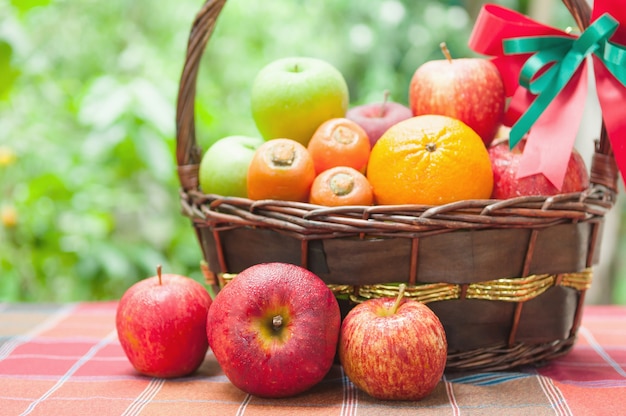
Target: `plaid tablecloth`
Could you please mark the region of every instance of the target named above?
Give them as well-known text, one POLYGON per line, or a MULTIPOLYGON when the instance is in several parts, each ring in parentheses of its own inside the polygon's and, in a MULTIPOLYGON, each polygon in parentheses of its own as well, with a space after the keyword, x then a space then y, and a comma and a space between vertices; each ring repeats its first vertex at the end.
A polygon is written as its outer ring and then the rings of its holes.
POLYGON ((626 307, 610 306, 586 306, 577 344, 568 355, 538 369, 530 368, 515 372, 482 373, 469 375, 445 376, 431 396, 419 402, 385 402, 374 400, 358 390, 347 380, 340 366, 335 366, 323 382, 307 393, 291 399, 270 400, 247 396, 228 382, 210 352, 198 373, 190 377, 167 381, 138 375, 128 362, 118 342, 114 322, 116 302, 55 305, 29 304, 0 304, 0 415, 7 415, 255 415, 291 415, 295 413, 310 415, 534 415, 618 415, 626 413, 626 307))

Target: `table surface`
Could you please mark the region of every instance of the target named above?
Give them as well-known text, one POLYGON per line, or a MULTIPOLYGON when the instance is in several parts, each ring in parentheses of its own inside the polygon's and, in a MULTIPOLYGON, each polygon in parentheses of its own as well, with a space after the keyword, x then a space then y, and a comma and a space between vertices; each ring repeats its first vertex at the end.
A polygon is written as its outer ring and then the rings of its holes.
POLYGON ((166 380, 141 376, 134 371, 120 347, 115 329, 116 302, 57 304, 0 304, 0 414, 5 415, 215 415, 288 415, 295 413, 317 415, 390 415, 394 414, 463 415, 615 415, 622 414, 626 400, 626 306, 586 306, 577 342, 570 353, 540 368, 527 368, 513 372, 490 372, 465 375, 446 375, 431 395, 419 402, 386 402, 374 400, 356 389, 344 375, 340 366, 335 366, 321 383, 306 393, 290 399, 262 399, 247 395, 233 386, 224 375, 210 352, 199 370, 190 377, 166 380))

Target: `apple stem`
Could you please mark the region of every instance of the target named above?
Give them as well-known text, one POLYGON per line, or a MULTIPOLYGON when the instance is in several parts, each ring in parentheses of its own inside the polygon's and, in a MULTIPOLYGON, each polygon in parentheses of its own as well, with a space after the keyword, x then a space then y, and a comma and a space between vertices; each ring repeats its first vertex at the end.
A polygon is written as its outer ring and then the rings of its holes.
POLYGON ((443 54, 448 61, 448 62, 452 63, 452 57, 450 52, 447 46, 446 42, 441 42, 440 45, 441 50, 443 54))
POLYGON ((156 268, 158 280, 160 286, 162 283, 162 267, 159 263, 156 268))
POLYGON ((380 107, 379 116, 381 118, 383 117, 385 113, 385 109, 387 105, 390 93, 389 90, 385 90, 384 93, 383 97, 383 101, 380 107))
POLYGON ((281 328, 283 324, 283 319, 281 315, 277 315, 272 318, 272 322, 273 330, 275 330, 275 331, 281 328))
POLYGON ((405 292, 406 286, 403 282, 399 286, 399 292, 394 304, 390 310, 391 314, 395 314, 397 311, 403 298, 405 292))

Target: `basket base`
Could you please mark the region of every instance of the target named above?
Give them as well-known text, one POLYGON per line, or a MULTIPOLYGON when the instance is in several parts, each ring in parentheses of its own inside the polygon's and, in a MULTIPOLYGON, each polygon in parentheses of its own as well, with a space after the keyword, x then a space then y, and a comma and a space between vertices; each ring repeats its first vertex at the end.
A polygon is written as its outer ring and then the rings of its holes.
POLYGON ((480 371, 498 371, 511 370, 519 367, 531 365, 537 367, 547 364, 550 361, 566 354, 571 350, 574 345, 576 340, 576 336, 572 336, 566 339, 542 344, 529 344, 519 343, 510 347, 506 345, 495 346, 456 353, 448 354, 446 366, 446 373, 480 371))

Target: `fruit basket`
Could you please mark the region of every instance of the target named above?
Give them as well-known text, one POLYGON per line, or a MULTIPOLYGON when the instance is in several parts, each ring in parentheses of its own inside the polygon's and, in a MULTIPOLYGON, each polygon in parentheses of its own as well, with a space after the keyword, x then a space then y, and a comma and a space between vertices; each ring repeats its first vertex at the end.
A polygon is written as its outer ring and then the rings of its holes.
MULTIPOLYGON (((449 346, 447 370, 501 370, 529 364, 539 364, 566 353, 575 343, 586 291, 591 283, 593 266, 598 260, 604 215, 612 208, 616 196, 618 172, 610 143, 604 129, 596 145, 590 169, 590 187, 584 191, 547 197, 531 196, 500 200, 465 200, 438 206, 398 205, 323 207, 307 203, 270 200, 260 200, 201 193, 198 176, 202 154, 195 137, 194 103, 200 60, 226 0, 208 0, 197 14, 190 34, 187 53, 180 84, 177 111, 177 156, 182 213, 191 220, 204 256, 204 273, 216 292, 237 273, 254 264, 277 261, 302 265, 320 276, 334 292, 345 310, 364 299, 397 295, 399 282, 408 284, 405 295, 427 303, 440 318, 446 330, 449 346)), ((583 1, 566 1, 567 5, 582 26, 589 23, 589 10, 583 1)))

